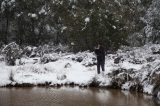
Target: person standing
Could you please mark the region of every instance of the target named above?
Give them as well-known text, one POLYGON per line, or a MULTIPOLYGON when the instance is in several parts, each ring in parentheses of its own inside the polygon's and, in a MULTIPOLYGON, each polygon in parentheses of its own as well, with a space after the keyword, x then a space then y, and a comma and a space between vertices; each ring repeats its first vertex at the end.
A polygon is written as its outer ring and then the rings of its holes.
POLYGON ((105 51, 102 45, 99 43, 97 48, 95 48, 95 53, 97 57, 97 73, 100 74, 100 67, 104 73, 105 69, 105 51))

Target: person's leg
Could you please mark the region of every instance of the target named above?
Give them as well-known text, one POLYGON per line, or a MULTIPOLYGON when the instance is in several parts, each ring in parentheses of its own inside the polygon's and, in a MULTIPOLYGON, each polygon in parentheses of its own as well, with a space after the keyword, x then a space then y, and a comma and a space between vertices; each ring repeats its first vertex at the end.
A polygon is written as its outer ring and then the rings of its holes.
POLYGON ((102 71, 105 71, 105 63, 103 63, 105 62, 101 63, 101 67, 102 71))
POLYGON ((100 64, 101 63, 97 62, 97 73, 100 74, 100 64))

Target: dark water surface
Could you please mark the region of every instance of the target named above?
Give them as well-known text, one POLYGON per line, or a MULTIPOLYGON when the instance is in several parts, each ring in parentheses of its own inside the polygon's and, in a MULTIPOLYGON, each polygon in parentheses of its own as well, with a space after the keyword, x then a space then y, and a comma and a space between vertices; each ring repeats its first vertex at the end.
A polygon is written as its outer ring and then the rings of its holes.
POLYGON ((143 94, 139 93, 116 90, 111 90, 96 88, 87 88, 83 89, 78 87, 70 88, 72 87, 52 88, 43 88, 36 87, 32 88, 0 88, 0 106, 160 106, 159 101, 155 99, 154 99, 150 96, 143 94))

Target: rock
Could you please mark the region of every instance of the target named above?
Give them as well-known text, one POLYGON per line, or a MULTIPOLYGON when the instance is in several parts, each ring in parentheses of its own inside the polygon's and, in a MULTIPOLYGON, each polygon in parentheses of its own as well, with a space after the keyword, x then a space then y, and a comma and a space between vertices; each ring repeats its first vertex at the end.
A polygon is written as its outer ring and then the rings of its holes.
POLYGON ((112 83, 111 87, 116 88, 121 88, 123 84, 124 84, 129 81, 133 81, 133 79, 130 75, 135 73, 134 70, 135 69, 131 69, 127 70, 122 68, 118 68, 120 69, 115 70, 108 74, 108 75, 111 79, 111 83, 112 83))
POLYGON ((118 83, 117 81, 111 81, 111 88, 120 89, 121 88, 118 83))
POLYGON ((98 82, 96 77, 94 77, 92 81, 89 85, 91 87, 98 87, 100 83, 99 80, 98 82))
POLYGON ((124 72, 124 73, 119 74, 118 76, 121 80, 122 79, 126 81, 130 81, 132 79, 130 75, 129 74, 124 72))
POLYGON ((38 63, 38 59, 34 58, 36 59, 32 59, 34 60, 34 63, 32 64, 38 63))
POLYGON ((156 54, 160 54, 160 49, 158 51, 154 51, 151 53, 156 54))
POLYGON ((159 47, 151 47, 151 50, 153 54, 160 54, 160 51, 159 47))
POLYGON ((114 59, 114 63, 116 64, 120 63, 120 62, 122 58, 122 56, 121 56, 119 57, 118 57, 114 59))
POLYGON ((82 62, 83 60, 83 58, 81 57, 79 57, 75 60, 78 62, 82 62))
POLYGON ((130 91, 134 91, 141 92, 143 91, 143 86, 142 85, 138 83, 134 83, 132 86, 131 84, 130 91))
POLYGON ((147 62, 152 62, 156 60, 154 57, 150 57, 146 58, 147 62))
POLYGON ((112 83, 112 87, 115 88, 121 88, 122 84, 124 84, 127 80, 127 74, 122 74, 119 76, 113 77, 111 83, 112 83))
POLYGON ((126 69, 120 68, 116 70, 111 71, 113 72, 108 74, 110 75, 108 76, 114 76, 118 75, 118 74, 123 72, 127 70, 126 69))
POLYGON ((75 57, 71 59, 74 61, 81 62, 83 61, 83 58, 81 57, 75 57))
POLYGON ((66 68, 70 68, 72 66, 70 65, 72 64, 68 63, 63 67, 66 68))
POLYGON ((155 73, 159 71, 159 67, 157 71, 156 69, 153 74, 152 72, 152 76, 150 78, 151 83, 154 85, 153 94, 154 97, 158 97, 160 95, 158 94, 160 90, 160 74, 155 73))
POLYGON ((158 94, 160 91, 160 85, 155 85, 154 89, 153 90, 153 95, 154 97, 158 97, 159 94, 158 94))

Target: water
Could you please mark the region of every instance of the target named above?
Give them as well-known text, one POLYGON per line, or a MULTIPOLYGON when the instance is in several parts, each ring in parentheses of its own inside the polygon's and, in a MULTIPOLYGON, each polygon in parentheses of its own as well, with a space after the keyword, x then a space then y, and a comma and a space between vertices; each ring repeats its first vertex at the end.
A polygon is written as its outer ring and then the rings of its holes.
POLYGON ((70 88, 72 87, 52 88, 43 88, 35 87, 33 88, 0 88, 0 106, 160 106, 159 101, 154 99, 150 96, 143 94, 139 93, 116 90, 111 90, 96 88, 87 88, 83 89, 78 87, 70 88))

